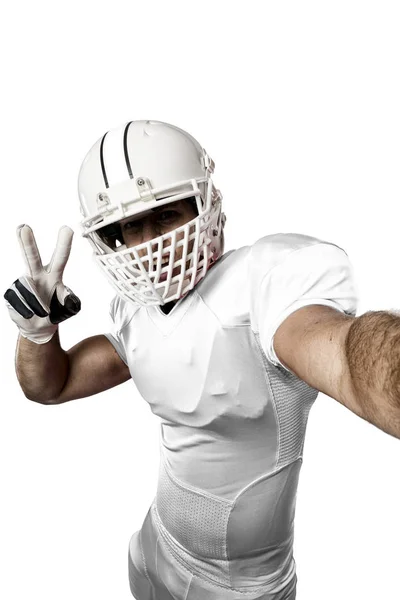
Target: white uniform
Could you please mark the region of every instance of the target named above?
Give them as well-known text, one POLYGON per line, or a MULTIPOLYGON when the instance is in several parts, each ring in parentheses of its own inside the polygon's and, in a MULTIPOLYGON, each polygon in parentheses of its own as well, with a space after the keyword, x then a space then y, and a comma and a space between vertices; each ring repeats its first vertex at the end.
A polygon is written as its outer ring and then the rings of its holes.
POLYGON ((130 589, 136 600, 294 600, 296 592, 296 570, 293 555, 293 536, 296 494, 308 414, 318 392, 280 364, 273 347, 273 336, 280 323, 292 312, 305 305, 322 304, 352 315, 356 314, 357 296, 351 264, 345 251, 333 244, 305 235, 280 233, 262 238, 253 245, 228 252, 213 266, 202 281, 166 315, 157 306, 138 307, 115 296, 110 306, 114 329, 107 336, 129 368, 138 390, 161 420, 160 469, 157 493, 140 530, 132 535, 129 548, 130 589))

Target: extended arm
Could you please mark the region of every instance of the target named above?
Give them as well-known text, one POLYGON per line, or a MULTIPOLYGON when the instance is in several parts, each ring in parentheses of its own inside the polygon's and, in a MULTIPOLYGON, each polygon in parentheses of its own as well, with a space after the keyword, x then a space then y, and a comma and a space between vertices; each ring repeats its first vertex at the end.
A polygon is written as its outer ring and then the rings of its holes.
POLYGON ((319 390, 338 401, 356 414, 392 436, 400 439, 400 317, 388 312, 380 311, 366 313, 358 317, 349 316, 329 307, 318 305, 309 305, 298 310, 289 315, 278 328, 274 337, 274 347, 279 360, 299 377, 312 387, 319 390))
POLYGON ((356 318, 349 329, 345 342, 345 352, 355 396, 364 413, 366 419, 384 431, 400 439, 400 316, 391 312, 377 311, 366 313, 356 318))

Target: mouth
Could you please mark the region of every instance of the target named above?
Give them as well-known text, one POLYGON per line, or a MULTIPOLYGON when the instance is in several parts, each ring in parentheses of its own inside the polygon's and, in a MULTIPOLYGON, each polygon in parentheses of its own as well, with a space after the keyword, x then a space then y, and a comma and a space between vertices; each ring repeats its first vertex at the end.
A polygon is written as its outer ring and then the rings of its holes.
MULTIPOLYGON (((169 274, 168 269, 164 272, 160 273, 159 281, 164 283, 167 279, 169 274)), ((180 267, 178 266, 173 269, 171 276, 174 277, 180 274, 180 267)), ((164 269, 169 266, 169 261, 163 262, 161 268, 164 269)))
MULTIPOLYGON (((164 272, 161 272, 159 277, 159 281, 162 282, 166 281, 166 280, 168 276, 168 270, 164 272)), ((162 262, 161 266, 161 270, 163 270, 168 267, 169 263, 169 260, 166 260, 162 262)))

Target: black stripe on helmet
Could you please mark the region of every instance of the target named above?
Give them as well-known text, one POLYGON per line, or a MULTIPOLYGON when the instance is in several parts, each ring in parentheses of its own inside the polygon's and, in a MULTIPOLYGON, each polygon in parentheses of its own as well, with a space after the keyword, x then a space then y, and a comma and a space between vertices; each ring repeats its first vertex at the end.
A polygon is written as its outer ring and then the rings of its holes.
POLYGON ((101 142, 100 151, 100 159, 102 172, 106 188, 110 187, 109 186, 107 177, 104 163, 103 148, 104 140, 108 132, 106 132, 103 137, 101 142))
POLYGON ((124 152, 126 163, 126 164, 130 178, 132 179, 133 177, 128 152, 127 143, 127 139, 129 127, 133 121, 130 121, 126 126, 124 132, 124 138, 123 142, 124 146, 124 152))

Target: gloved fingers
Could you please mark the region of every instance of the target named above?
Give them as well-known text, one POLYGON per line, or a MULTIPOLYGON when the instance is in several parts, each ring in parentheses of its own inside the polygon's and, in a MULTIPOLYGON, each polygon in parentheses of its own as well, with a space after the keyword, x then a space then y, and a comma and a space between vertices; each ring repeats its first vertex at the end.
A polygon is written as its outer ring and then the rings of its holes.
POLYGON ((81 303, 79 298, 67 287, 60 282, 56 287, 50 303, 50 320, 53 324, 57 324, 78 313, 81 309, 81 303))
POLYGON ((31 282, 25 277, 21 277, 13 282, 12 286, 8 289, 4 295, 4 298, 22 317, 30 319, 34 314, 40 317, 46 317, 49 313, 39 300, 36 289, 31 282))
POLYGON ((69 226, 64 225, 59 230, 56 246, 49 264, 46 268, 47 271, 55 274, 61 279, 70 254, 74 232, 69 226))
POLYGON ((15 291, 9 288, 4 295, 5 301, 6 299, 6 304, 9 310, 17 312, 21 316, 26 319, 32 318, 34 314, 24 303, 18 296, 15 291))
POLYGON ((30 226, 23 224, 17 227, 17 234, 24 260, 27 266, 29 275, 33 277, 37 276, 43 269, 41 258, 33 232, 30 226))

